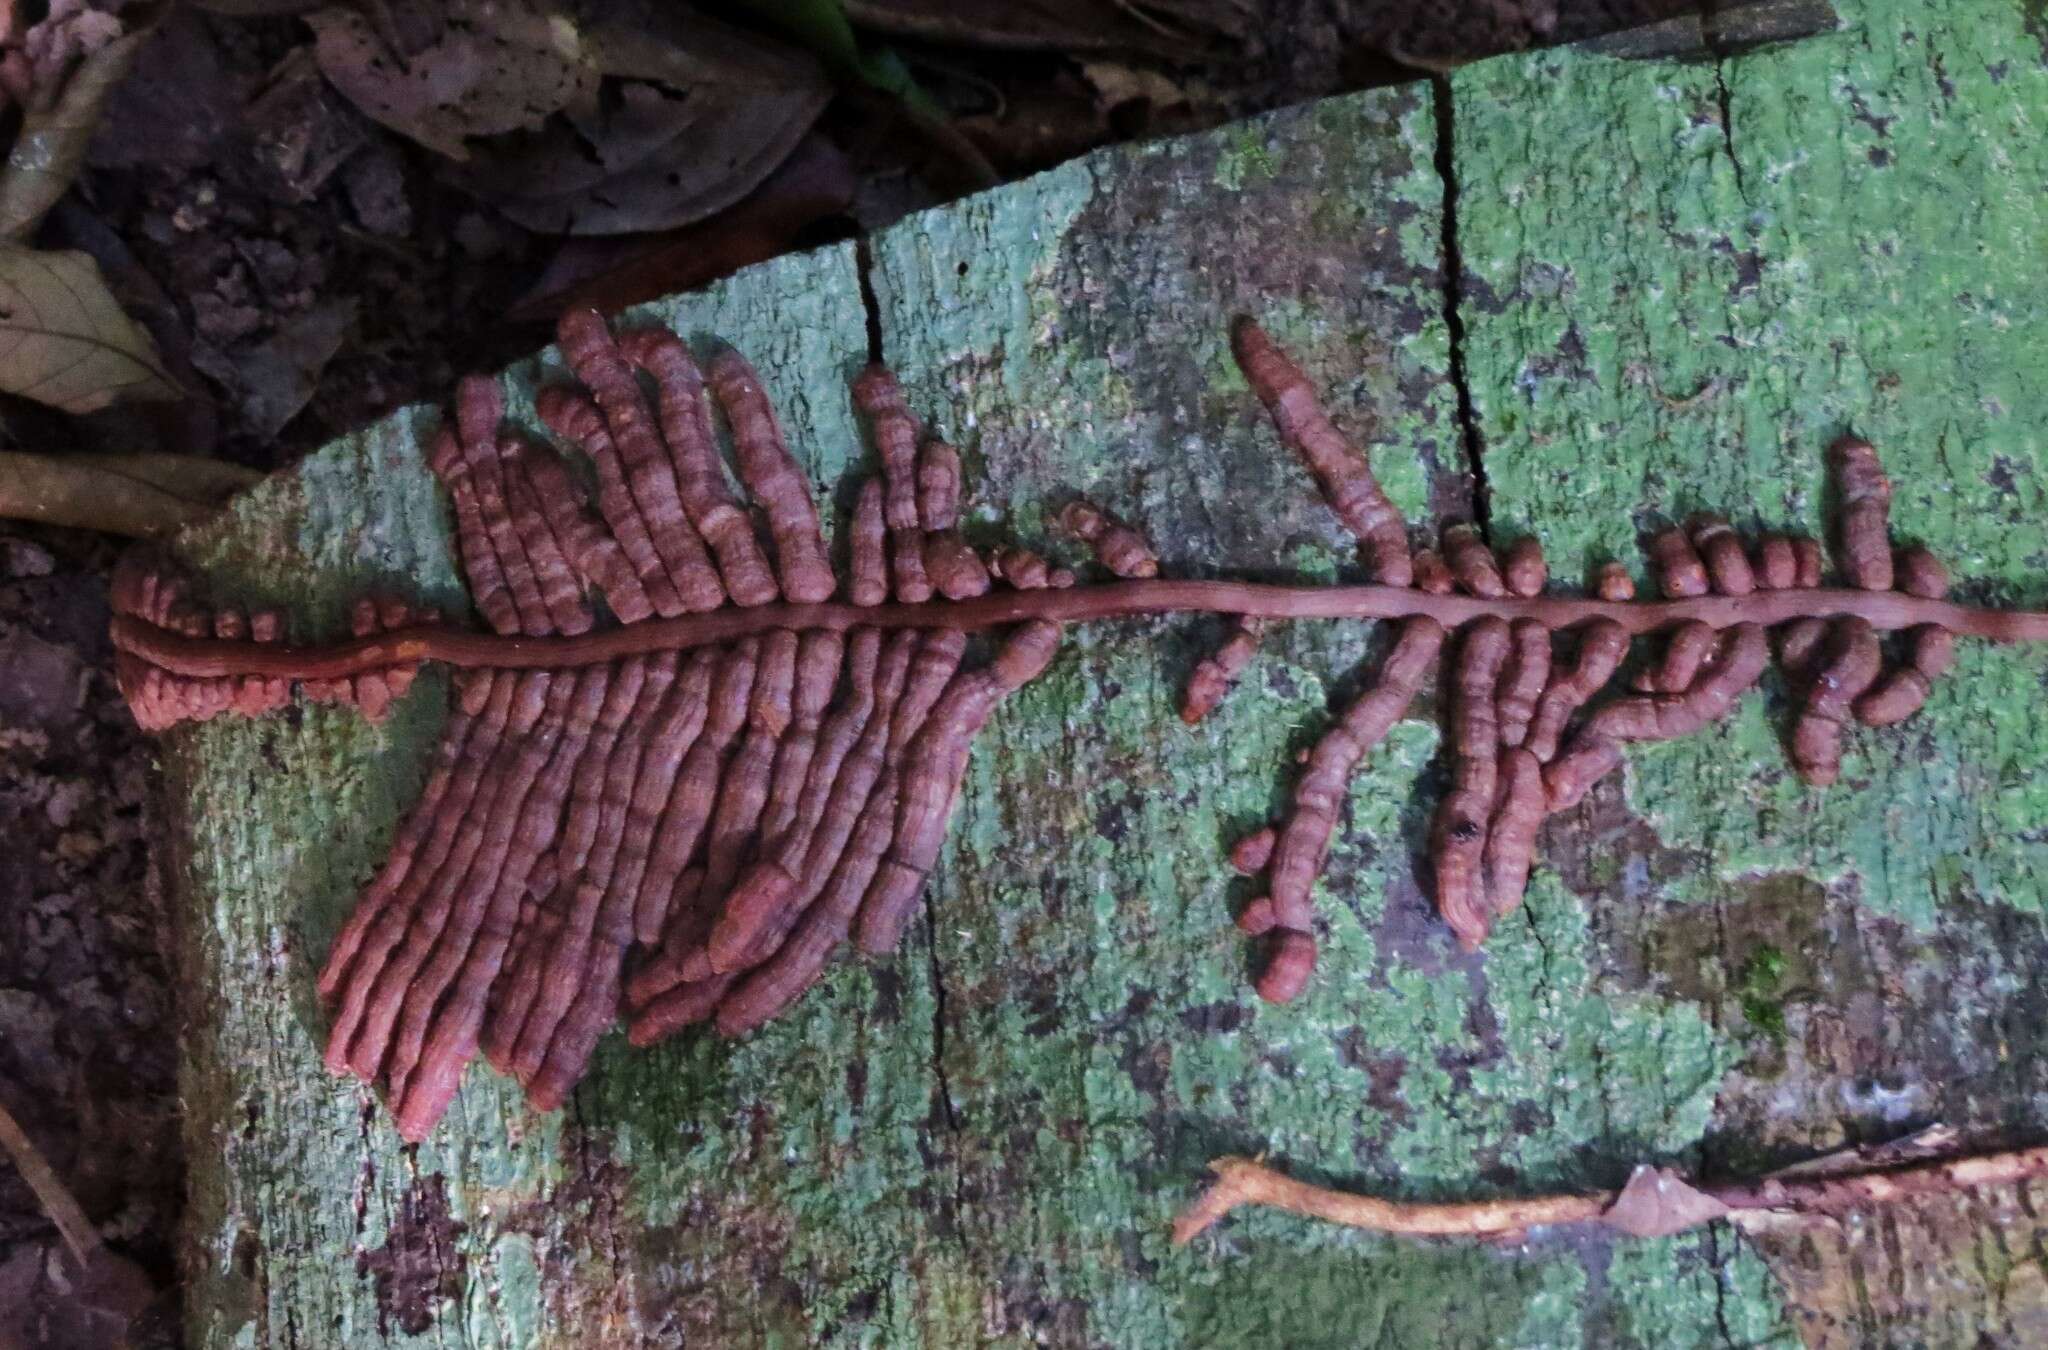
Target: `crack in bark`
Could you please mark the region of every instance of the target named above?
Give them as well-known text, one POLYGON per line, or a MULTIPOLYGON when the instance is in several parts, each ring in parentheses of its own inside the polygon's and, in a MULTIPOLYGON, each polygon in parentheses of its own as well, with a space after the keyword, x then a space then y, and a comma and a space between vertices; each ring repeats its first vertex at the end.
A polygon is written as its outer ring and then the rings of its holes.
POLYGON ((864 316, 869 364, 883 363, 883 344, 880 305, 873 283, 874 259, 872 247, 868 236, 862 233, 854 239, 854 262, 858 292, 864 316))
POLYGON ((948 1139, 948 1145, 940 1155, 951 1177, 946 1204, 950 1211, 950 1220, 957 1228, 963 1201, 963 1176, 960 1158, 955 1145, 963 1127, 953 1095, 946 1065, 946 1031, 947 997, 944 975, 937 944, 937 919, 934 905, 926 904, 923 910, 933 1002, 931 1025, 931 1058, 938 1109, 936 1114, 948 1139))
MULTIPOLYGON (((1713 66, 1718 110, 1725 150, 1731 163, 1737 191, 1746 206, 1750 203, 1742 164, 1736 149, 1733 127, 1730 90, 1724 75, 1728 57, 1718 55, 1713 66)), ((1718 45, 1718 41, 1710 33, 1710 41, 1718 45)))
POLYGON ((1716 0, 1710 0, 1705 4, 1702 19, 1702 36, 1708 51, 1712 54, 1717 110, 1725 151, 1730 161, 1738 194, 1746 206, 1750 205, 1743 167, 1736 149, 1733 125, 1731 93, 1726 77, 1726 65, 1737 54, 1724 39, 1719 21, 1722 14, 1722 5, 1716 0))
POLYGON ((1448 336, 1448 374, 1455 392, 1458 424, 1472 481, 1474 523, 1489 546, 1493 543, 1490 525, 1490 490, 1484 462, 1484 445, 1466 365, 1466 331, 1462 312, 1463 290, 1463 263, 1458 230, 1458 182, 1455 157, 1455 111, 1453 90, 1448 78, 1439 74, 1429 79, 1436 132, 1435 167, 1442 186, 1440 233, 1443 271, 1442 310, 1448 336))
POLYGON ((957 1132, 961 1124, 951 1091, 945 1062, 947 993, 936 940, 937 921, 934 906, 927 905, 923 912, 928 948, 928 961, 932 985, 933 1009, 931 1028, 932 1059, 941 1115, 950 1132, 957 1132))
POLYGON ((1708 1263, 1714 1285, 1714 1312, 1717 1331, 1724 1346, 1729 1350, 1741 1350, 1733 1335, 1727 1319, 1728 1277, 1728 1264, 1733 1256, 1724 1257, 1720 1249, 1720 1225, 1709 1225, 1704 1235, 1704 1243, 1707 1249, 1708 1263))

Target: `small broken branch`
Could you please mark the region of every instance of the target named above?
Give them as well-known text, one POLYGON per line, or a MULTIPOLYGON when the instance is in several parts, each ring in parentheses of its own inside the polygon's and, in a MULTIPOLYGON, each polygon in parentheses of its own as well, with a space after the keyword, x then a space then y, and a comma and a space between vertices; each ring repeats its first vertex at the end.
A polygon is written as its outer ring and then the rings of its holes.
POLYGON ((95 530, 141 539, 161 539, 214 514, 228 498, 260 481, 261 474, 235 465, 196 456, 143 452, 121 454, 0 452, 0 518, 95 530))
POLYGON ((80 1266, 84 1266, 90 1257, 103 1244, 100 1234, 70 1191, 59 1179, 47 1159, 6 1109, 0 1106, 0 1150, 7 1154, 80 1266))
POLYGON ((1470 1202, 1436 1203, 1390 1201, 1301 1182, 1259 1161, 1235 1156, 1218 1157, 1208 1165, 1218 1179, 1174 1221, 1172 1238, 1182 1246, 1239 1207, 1258 1206, 1355 1228, 1408 1236, 1513 1239, 1538 1226, 1596 1223, 1636 1236, 1664 1236, 1724 1217, 1740 1223, 1791 1214, 1836 1216, 1868 1206, 1895 1203, 1916 1197, 2018 1182, 2048 1173, 2048 1146, 2021 1150, 1920 1162, 1859 1172, 1814 1175, 1782 1174, 1755 1182, 1694 1186, 1667 1168, 1639 1166, 1622 1190, 1470 1202))

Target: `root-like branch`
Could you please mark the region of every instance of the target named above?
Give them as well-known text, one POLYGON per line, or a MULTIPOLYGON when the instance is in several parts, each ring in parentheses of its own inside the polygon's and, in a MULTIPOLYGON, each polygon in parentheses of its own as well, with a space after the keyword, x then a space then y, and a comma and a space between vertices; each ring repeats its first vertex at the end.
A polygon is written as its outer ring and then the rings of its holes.
POLYGON ((1698 621, 1718 630, 1749 622, 1769 627, 1802 618, 1859 617, 1880 632, 1932 625, 1963 635, 2008 642, 2048 640, 2048 611, 1990 609, 1889 591, 1813 588, 1630 603, 1560 596, 1486 599, 1382 586, 1302 587, 1235 581, 1144 579, 1079 588, 992 593, 968 600, 863 606, 837 603, 730 608, 569 637, 532 637, 432 629, 413 629, 315 647, 184 637, 123 615, 113 623, 116 645, 172 673, 203 678, 245 674, 291 679, 334 679, 394 664, 439 661, 459 668, 561 668, 614 661, 627 656, 721 644, 778 629, 931 628, 979 631, 1040 619, 1063 623, 1152 615, 1214 613, 1272 619, 1390 619, 1424 615, 1452 630, 1491 615, 1510 621, 1527 618, 1559 631, 1607 619, 1634 636, 1698 621))
POLYGON ((1240 1206, 1255 1205, 1351 1227, 1411 1236, 1505 1238, 1537 1226, 1596 1222, 1638 1235, 1665 1234, 1724 1217, 1742 1224, 1784 1215, 1837 1215, 1860 1208, 1990 1185, 2011 1184, 2048 1173, 2047 1146, 1839 1174, 1778 1176, 1755 1182, 1692 1187, 1667 1169, 1640 1168, 1624 1190, 1457 1203, 1403 1203, 1302 1183, 1258 1161, 1229 1155, 1210 1162, 1218 1180, 1174 1221, 1173 1241, 1183 1245, 1240 1206))

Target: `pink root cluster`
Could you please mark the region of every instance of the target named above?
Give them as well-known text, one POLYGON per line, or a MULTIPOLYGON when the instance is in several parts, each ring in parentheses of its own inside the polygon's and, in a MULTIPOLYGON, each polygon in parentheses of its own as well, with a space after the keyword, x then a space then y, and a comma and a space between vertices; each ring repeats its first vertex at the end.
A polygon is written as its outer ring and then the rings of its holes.
MULTIPOLYGON (((726 643, 559 668, 462 671, 432 778, 331 949, 319 985, 332 1015, 327 1064, 382 1088, 406 1138, 421 1138, 448 1107, 467 1063, 479 1054, 520 1083, 535 1108, 558 1108, 585 1072, 600 1036, 623 1019, 633 1044, 648 1045, 700 1023, 740 1036, 791 1006, 848 945, 879 955, 897 946, 939 852, 976 735, 999 701, 1047 667, 1061 627, 1040 620, 1014 626, 982 664, 969 660, 966 634, 947 628, 773 628, 726 643)), ((453 506, 458 552, 479 614, 507 638, 584 634, 596 625, 743 607, 820 604, 838 592, 813 495, 751 366, 728 350, 701 368, 687 346, 666 331, 614 335, 594 313, 565 318, 559 345, 578 382, 542 390, 536 410, 587 471, 506 426, 496 384, 466 379, 429 459, 453 506), (730 430, 731 462, 717 446, 715 414, 730 430)), ((892 375, 875 369, 854 390, 874 432, 882 473, 862 486, 850 530, 848 599, 869 607, 1073 584, 1072 574, 1020 549, 987 558, 961 538, 959 456, 921 431, 892 375)), ((410 670, 306 684, 309 697, 350 700, 374 716, 401 690, 410 670)), ((356 630, 410 616, 365 603, 356 630)))
POLYGON ((1054 521, 1118 581, 1078 587, 1074 572, 1024 548, 979 549, 961 535, 961 456, 922 428, 890 372, 871 368, 853 386, 881 468, 853 493, 841 579, 823 539, 817 493, 794 457, 755 370, 729 350, 704 365, 670 332, 614 333, 587 311, 562 321, 559 347, 577 382, 544 389, 535 404, 555 447, 508 428, 496 383, 466 379, 428 458, 452 505, 457 549, 485 635, 429 627, 401 601, 360 601, 349 640, 325 650, 281 648, 275 615, 199 609, 172 574, 140 558, 116 577, 114 633, 123 688, 146 727, 280 707, 292 688, 382 717, 426 658, 452 663, 456 699, 429 783, 331 949, 319 986, 333 1014, 327 1062, 384 1090, 406 1137, 421 1138, 448 1106, 467 1063, 481 1053, 543 1109, 560 1106, 615 1023, 642 1046, 698 1024, 741 1036, 790 1007, 848 947, 877 956, 897 947, 940 853, 976 736, 1001 700, 1047 668, 1065 622, 1199 610, 1233 617, 1226 640, 1190 674, 1180 714, 1199 723, 1253 664, 1268 624, 1290 617, 1384 618, 1386 656, 1303 758, 1285 813, 1231 850, 1232 866, 1265 882, 1238 922, 1263 945, 1258 994, 1286 1003, 1311 981, 1318 951, 1314 892, 1356 772, 1441 666, 1449 788, 1435 813, 1427 872, 1439 913, 1467 949, 1521 903, 1544 819, 1577 803, 1639 743, 1688 735, 1727 715, 1776 654, 1800 706, 1788 737, 1792 763, 1811 784, 1833 781, 1850 724, 1886 725, 1911 715, 1952 660, 1953 627, 1992 637, 2048 637, 2048 617, 1948 604, 1946 572, 1925 550, 1891 546, 1889 484, 1870 445, 1845 438, 1830 456, 1842 506, 1836 558, 1848 586, 1824 588, 1821 544, 1698 516, 1647 541, 1659 599, 1638 602, 1626 568, 1602 565, 1590 599, 1558 596, 1537 539, 1495 547, 1470 524, 1419 547, 1360 452, 1334 427, 1293 361, 1249 319, 1231 334, 1246 379, 1358 545, 1371 585, 1324 589, 1168 579, 1140 531, 1088 501, 1069 501, 1054 521), (999 635, 986 660, 970 655, 969 632, 999 635), (1888 663, 1878 627, 1899 633, 1888 663))
MULTIPOLYGON (((1876 631, 1863 618, 1804 617, 1780 624, 1680 622, 1661 637, 1661 650, 1631 678, 1635 695, 1614 698, 1579 716, 1630 658, 1632 637, 1619 623, 1597 616, 1561 635, 1535 619, 1485 615, 1455 633, 1445 679, 1451 783, 1431 827, 1431 869, 1437 910, 1463 946, 1473 950, 1522 900, 1543 819, 1573 806, 1622 761, 1627 744, 1686 736, 1727 715, 1771 661, 1771 635, 1801 707, 1788 739, 1791 760, 1803 778, 1818 787, 1835 781, 1847 724, 1887 725, 1911 715, 1952 660, 1953 634, 1933 624, 1907 630, 1902 660, 1886 671, 1876 631)), ((1448 636, 1432 618, 1403 618, 1378 679, 1307 754, 1285 819, 1239 843, 1231 858, 1241 872, 1264 876, 1268 890, 1243 911, 1238 923, 1269 944, 1256 987, 1267 1000, 1286 1003, 1304 989, 1316 961, 1310 892, 1323 866, 1355 767, 1401 715, 1448 636)), ((1383 584, 1492 600, 1539 596, 1550 579, 1540 542, 1523 537, 1496 553, 1472 525, 1446 528, 1439 549, 1409 550, 1407 527, 1379 488, 1366 458, 1331 426, 1303 373, 1255 323, 1242 319, 1232 334, 1238 362, 1284 441, 1300 455, 1338 514, 1360 538, 1363 560, 1383 584)), ((1770 532, 1745 540, 1720 516, 1702 515, 1650 538, 1647 549, 1660 591, 1668 599, 1820 588, 1824 561, 1819 542, 1770 532)), ((1941 600, 1948 590, 1945 569, 1922 548, 1893 551, 1889 526, 1890 485, 1868 443, 1845 437, 1829 456, 1843 505, 1837 559, 1850 586, 1941 600)), ((1209 710, 1250 659, 1257 635, 1240 630, 1190 678, 1184 712, 1191 723, 1209 710)), ((1624 567, 1602 566, 1594 586, 1602 601, 1632 600, 1635 586, 1624 567)))
MULTIPOLYGON (((253 717, 277 710, 289 703, 294 681, 274 675, 189 676, 174 673, 117 643, 115 655, 116 681, 141 728, 160 732, 181 723, 205 721, 224 714, 253 717)), ((276 644, 283 639, 281 614, 269 609, 251 611, 229 604, 207 606, 198 602, 181 572, 148 549, 139 548, 123 556, 109 586, 113 614, 128 617, 157 629, 189 637, 276 644)), ((353 706, 374 722, 381 722, 418 673, 418 663, 404 663, 343 678, 298 682, 309 701, 353 706)), ((358 636, 435 622, 433 610, 416 610, 397 598, 361 598, 352 605, 352 632, 358 636)))

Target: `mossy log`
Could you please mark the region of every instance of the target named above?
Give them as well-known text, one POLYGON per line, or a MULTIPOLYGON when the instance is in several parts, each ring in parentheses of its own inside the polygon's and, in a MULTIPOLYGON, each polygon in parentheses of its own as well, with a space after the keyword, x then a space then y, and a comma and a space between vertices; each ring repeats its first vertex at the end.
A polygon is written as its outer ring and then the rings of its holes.
MULTIPOLYGON (((427 677, 381 729, 326 707, 181 731, 166 743, 188 1008, 189 1332, 192 1345, 1659 1345, 2039 1343, 2048 1312, 2037 1194, 1982 1195, 1743 1238, 1723 1226, 1665 1241, 1546 1236, 1508 1247, 1408 1243, 1248 1213, 1180 1252, 1167 1229, 1215 1154, 1271 1152, 1310 1176, 1392 1196, 1468 1197, 1616 1185, 1638 1161, 1739 1174, 1938 1118, 1986 1146, 2040 1133, 2047 1116, 2048 651, 1972 644, 1914 723, 1860 735, 1835 789, 1803 789, 1778 751, 1786 697, 1776 684, 1708 734, 1654 749, 1545 832, 1527 904, 1479 956, 1459 955, 1417 881, 1439 730, 1420 703, 1358 776, 1320 895, 1324 960, 1303 999, 1268 1009, 1250 994, 1225 849, 1283 799, 1291 752, 1314 738, 1379 637, 1364 624, 1278 627, 1242 687, 1195 731, 1174 716, 1179 685, 1221 625, 1159 619, 1087 626, 981 738, 921 932, 892 959, 844 966, 788 1016, 738 1045, 700 1038, 634 1053, 613 1036, 565 1113, 539 1118, 481 1065, 432 1139, 407 1149, 358 1085, 323 1074, 313 970, 421 780, 447 688, 427 677)), ((915 405, 966 452, 972 529, 1043 542, 1045 505, 1078 490, 1147 528, 1169 573, 1318 580, 1357 575, 1339 527, 1274 441, 1228 355, 1227 320, 1252 312, 1297 350, 1410 518, 1480 516, 1497 542, 1536 533, 1567 581, 1696 508, 1752 525, 1821 528, 1824 445, 1852 427, 1885 451, 1901 530, 1950 558, 1967 599, 2042 605, 2048 533, 2047 29, 2018 0, 1859 0, 1829 33, 1699 60, 1642 43, 1521 55, 1164 144, 1116 150, 904 222, 870 242, 782 260, 634 315, 749 352, 816 480, 837 485, 864 451, 847 392, 876 328, 915 405)), ((224 597, 285 606, 300 637, 340 632, 345 599, 376 586, 462 610, 443 506, 419 457, 436 412, 417 408, 329 446, 180 543, 224 597)), ((504 374, 515 418, 557 366, 547 352, 504 374)))

